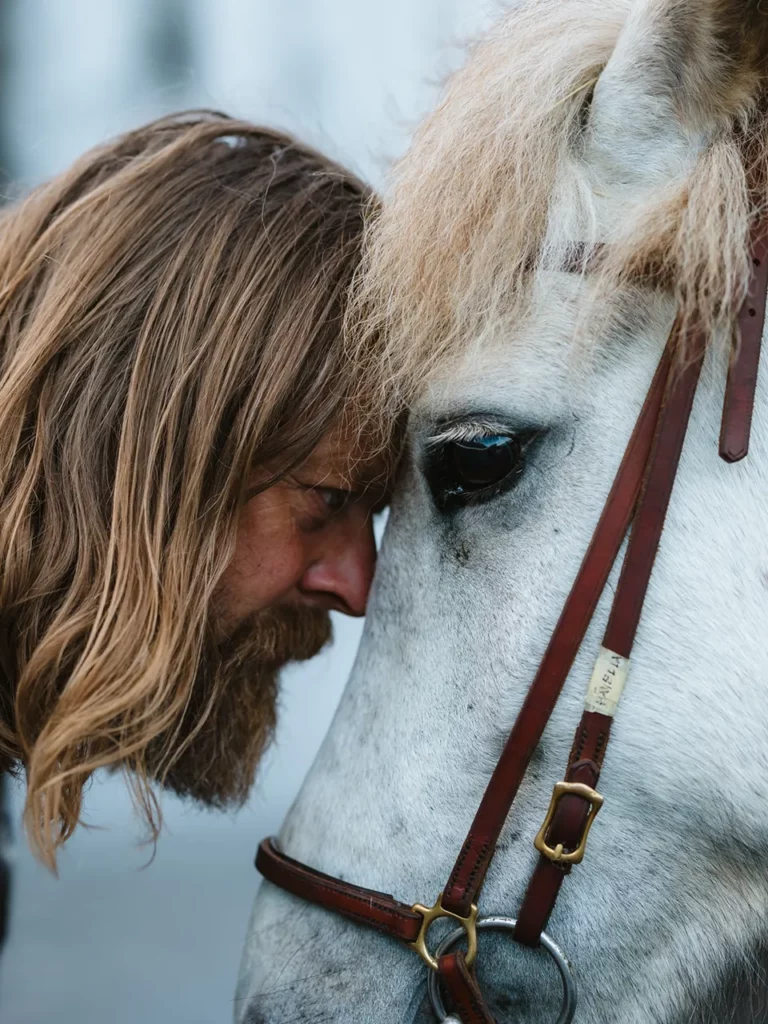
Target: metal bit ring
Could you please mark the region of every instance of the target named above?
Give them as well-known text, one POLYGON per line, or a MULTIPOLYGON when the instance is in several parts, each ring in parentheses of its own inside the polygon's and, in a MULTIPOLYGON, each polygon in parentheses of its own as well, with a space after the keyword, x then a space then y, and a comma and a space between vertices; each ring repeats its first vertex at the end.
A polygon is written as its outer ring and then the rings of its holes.
MULTIPOLYGON (((554 961, 560 975, 563 987, 563 1003, 556 1024, 571 1024, 575 1013, 577 1001, 577 987, 568 962, 558 945, 544 931, 541 935, 541 946, 554 961)), ((448 1024, 456 1019, 453 1015, 449 1015, 442 998, 438 973, 430 970, 427 985, 430 1001, 439 1021, 443 1024, 448 1024)), ((516 919, 498 916, 491 916, 477 920, 477 930, 492 930, 513 931, 517 923, 516 919)), ((435 955, 437 959, 452 949, 465 935, 465 928, 457 928, 446 936, 437 949, 435 955)))

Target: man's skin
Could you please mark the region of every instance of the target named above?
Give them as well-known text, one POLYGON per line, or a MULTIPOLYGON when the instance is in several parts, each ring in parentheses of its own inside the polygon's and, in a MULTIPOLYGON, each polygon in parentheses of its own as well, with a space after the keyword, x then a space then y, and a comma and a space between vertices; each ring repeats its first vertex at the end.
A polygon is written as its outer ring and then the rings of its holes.
MULTIPOLYGON (((337 429, 328 433, 304 464, 274 485, 250 498, 241 511, 234 555, 221 580, 219 593, 220 609, 228 625, 242 621, 247 616, 271 606, 302 605, 341 612, 353 616, 363 616, 375 566, 376 553, 373 529, 373 514, 382 503, 381 468, 373 461, 359 467, 354 480, 349 480, 350 444, 337 429)), ((258 488, 259 474, 254 475, 253 487, 258 488)))

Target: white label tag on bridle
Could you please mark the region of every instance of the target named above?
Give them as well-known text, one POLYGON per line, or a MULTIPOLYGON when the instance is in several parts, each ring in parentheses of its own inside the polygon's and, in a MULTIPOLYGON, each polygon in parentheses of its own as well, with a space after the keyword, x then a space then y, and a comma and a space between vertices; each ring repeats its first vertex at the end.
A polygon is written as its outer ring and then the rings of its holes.
POLYGON ((590 712, 594 712, 613 717, 617 708, 628 674, 630 661, 622 656, 602 646, 589 684, 585 702, 585 709, 590 712))

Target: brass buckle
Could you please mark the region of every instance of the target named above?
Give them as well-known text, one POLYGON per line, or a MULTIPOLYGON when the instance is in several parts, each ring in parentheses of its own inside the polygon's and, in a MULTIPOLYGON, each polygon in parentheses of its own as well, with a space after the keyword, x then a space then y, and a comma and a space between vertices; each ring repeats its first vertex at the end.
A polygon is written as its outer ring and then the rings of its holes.
POLYGON ((604 801, 603 796, 586 784, 561 781, 555 785, 545 820, 534 840, 534 846, 542 855, 557 864, 577 864, 582 861, 585 853, 587 838, 592 824, 604 801), (553 820, 560 798, 566 794, 579 796, 590 802, 590 810, 577 848, 570 852, 565 852, 560 842, 553 848, 547 844, 546 837, 553 820))
POLYGON ((443 893, 441 892, 434 906, 429 908, 417 903, 411 907, 412 911, 421 915, 423 919, 417 938, 409 944, 432 970, 437 971, 438 967, 437 959, 431 955, 427 947, 426 940, 428 931, 432 923, 436 920, 443 917, 452 919, 460 923, 466 933, 468 948, 465 960, 469 967, 474 961, 477 954, 477 928, 478 906, 473 904, 466 918, 444 909, 442 905, 443 893))

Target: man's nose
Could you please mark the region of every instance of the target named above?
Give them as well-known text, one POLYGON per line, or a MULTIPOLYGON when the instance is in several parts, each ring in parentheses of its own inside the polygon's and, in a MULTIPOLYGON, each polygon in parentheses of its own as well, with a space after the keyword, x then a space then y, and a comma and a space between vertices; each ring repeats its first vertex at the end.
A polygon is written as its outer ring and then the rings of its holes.
POLYGON ((309 603, 358 617, 364 615, 368 596, 375 568, 376 554, 372 517, 368 513, 364 516, 351 516, 338 524, 332 535, 325 537, 322 546, 300 580, 298 588, 300 592, 309 603))

